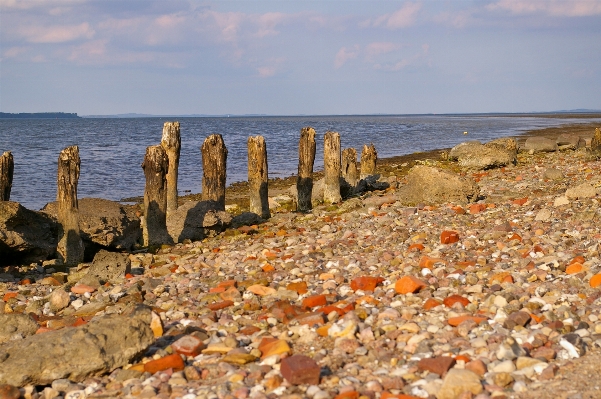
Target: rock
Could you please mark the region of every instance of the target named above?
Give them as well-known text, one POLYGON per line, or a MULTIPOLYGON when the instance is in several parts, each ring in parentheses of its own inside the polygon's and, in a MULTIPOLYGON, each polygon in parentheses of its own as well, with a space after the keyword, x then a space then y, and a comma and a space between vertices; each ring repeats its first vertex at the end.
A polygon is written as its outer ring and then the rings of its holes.
MULTIPOLYGON (((316 181, 314 179, 313 184, 311 197, 311 201, 314 206, 319 204, 323 202, 323 196, 325 185, 324 178, 316 181)), ((298 195, 296 183, 290 187, 288 191, 290 195, 293 199, 296 204, 298 195)))
POLYGON ((4 384, 0 385, 0 399, 19 399, 21 396, 20 390, 16 387, 8 384, 4 384))
POLYGON ((15 340, 21 340, 36 333, 36 332, 39 327, 38 323, 29 316, 29 315, 17 313, 10 313, 8 314, 0 314, 0 343, 3 343, 15 340))
POLYGON ((581 137, 576 135, 568 134, 560 134, 556 140, 557 145, 563 147, 568 147, 571 149, 575 149, 582 148, 586 146, 586 140, 581 137))
POLYGON ((319 385, 321 368, 319 366, 313 359, 307 356, 297 354, 283 359, 281 363, 280 371, 282 375, 290 384, 295 385, 306 384, 315 385, 319 385))
MULTIPOLYGON (((79 212, 79 222, 82 239, 84 243, 86 258, 90 260, 99 249, 131 250, 141 237, 141 229, 140 220, 133 207, 123 205, 117 202, 104 199, 92 198, 83 198, 78 200, 79 212)), ((52 202, 45 205, 41 211, 56 218, 57 212, 57 202, 52 202)))
POLYGON ((554 140, 544 137, 529 137, 526 141, 524 145, 524 150, 529 151, 534 153, 543 152, 553 152, 558 150, 557 144, 554 140))
POLYGON ((94 277, 102 284, 109 282, 114 282, 125 277, 125 274, 130 273, 131 266, 131 262, 127 254, 111 252, 104 250, 100 250, 94 257, 94 258, 86 276, 94 277))
MULTIPOLYGON (((460 166, 470 169, 480 170, 501 167, 516 163, 516 156, 517 152, 511 148, 512 146, 509 141, 506 144, 500 141, 496 141, 483 145, 478 141, 472 141, 459 144, 451 149, 448 155, 448 159, 452 161, 458 161, 460 166)), ((509 140, 516 141, 512 139, 505 139, 509 140)))
POLYGON ((202 340, 195 336, 191 335, 186 335, 176 340, 172 345, 173 350, 179 354, 190 356, 194 357, 200 354, 206 347, 202 340))
POLYGON ((255 213, 251 212, 244 212, 232 218, 231 225, 234 228, 238 228, 242 226, 251 226, 260 224, 264 222, 265 220, 255 213))
POLYGON ((464 392, 470 392, 475 395, 481 393, 483 389, 478 375, 470 370, 453 368, 454 369, 449 370, 443 381, 443 383, 439 391, 436 396, 437 399, 456 399, 464 392))
POLYGON ((498 138, 491 141, 490 141, 484 145, 489 146, 496 146, 512 152, 517 155, 518 149, 518 145, 517 141, 513 138, 509 137, 505 137, 503 138, 498 138))
POLYGON ((566 190, 565 195, 568 199, 589 198, 593 198, 597 195, 595 187, 588 183, 584 183, 574 187, 566 190))
POLYGON ((161 371, 169 369, 173 369, 173 371, 181 371, 185 368, 185 364, 183 360, 179 354, 171 354, 158 359, 152 360, 149 362, 144 364, 144 371, 148 372, 152 374, 161 371))
POLYGON ((560 196, 556 198, 555 197, 554 204, 552 204, 556 207, 570 204, 570 200, 565 196, 560 196))
POLYGON ((449 356, 439 356, 432 358, 425 358, 420 360, 417 365, 418 369, 423 371, 426 370, 439 375, 444 376, 450 368, 455 365, 455 359, 449 356))
POLYGON ((511 330, 518 326, 525 326, 531 319, 530 315, 526 312, 522 311, 518 311, 510 314, 507 318, 503 324, 504 328, 511 330))
POLYGON ((473 202, 477 200, 480 191, 478 185, 473 179, 460 176, 450 172, 427 166, 418 165, 411 168, 407 177, 408 183, 398 189, 399 201, 407 205, 413 205, 421 203, 432 204, 447 203, 451 202, 460 203, 464 203, 473 202))
POLYGON ((359 290, 366 291, 374 291, 377 285, 383 282, 385 280, 380 277, 363 276, 355 278, 351 282, 351 288, 355 291, 359 290))
POLYGON ((563 173, 559 170, 555 168, 546 168, 543 174, 543 179, 552 180, 561 180, 564 178, 563 173))
POLYGON ((550 220, 552 216, 552 212, 551 210, 547 208, 542 208, 537 214, 535 218, 536 221, 541 221, 545 222, 550 220))
POLYGON ((428 285, 416 277, 410 276, 404 276, 395 283, 395 291, 400 294, 414 293, 418 291, 422 288, 428 285))
POLYGON ((27 209, 16 202, 8 201, 0 201, 0 252, 2 256, 0 263, 15 263, 19 264, 35 262, 46 260, 55 254, 57 243, 58 226, 55 219, 44 213, 32 211, 27 209))
POLYGON ((188 201, 178 207, 178 209, 170 214, 167 220, 167 229, 174 242, 182 242, 186 239, 194 241, 200 241, 206 237, 224 230, 232 223, 232 216, 227 212, 216 209, 215 204, 208 201, 188 201))
POLYGON ((53 291, 50 296, 49 300, 50 306, 50 310, 55 313, 65 308, 69 305, 70 301, 70 295, 62 288, 58 288, 53 291))
POLYGON ((34 335, 18 341, 11 341, 0 345, 0 383, 6 383, 17 386, 23 386, 28 384, 39 385, 46 385, 57 379, 67 378, 73 381, 82 381, 88 377, 102 374, 124 366, 155 341, 150 326, 151 312, 149 308, 141 306, 128 315, 109 314, 76 328, 67 328, 34 335))

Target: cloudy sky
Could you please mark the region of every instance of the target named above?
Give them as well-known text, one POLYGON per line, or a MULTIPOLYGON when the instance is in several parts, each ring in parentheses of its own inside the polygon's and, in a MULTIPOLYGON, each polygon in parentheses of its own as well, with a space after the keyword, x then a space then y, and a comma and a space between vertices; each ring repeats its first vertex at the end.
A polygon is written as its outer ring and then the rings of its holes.
POLYGON ((97 0, 0 0, 0 112, 76 112, 81 115, 132 113, 163 114, 331 114, 521 112, 584 108, 601 110, 601 0, 383 1, 295 1, 97 0))

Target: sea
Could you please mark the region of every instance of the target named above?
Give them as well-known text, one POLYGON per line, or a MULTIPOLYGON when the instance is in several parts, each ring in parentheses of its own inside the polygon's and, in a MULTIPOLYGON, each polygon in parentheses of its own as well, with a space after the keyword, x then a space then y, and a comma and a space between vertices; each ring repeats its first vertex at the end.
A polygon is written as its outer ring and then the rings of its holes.
POLYGON ((202 168, 200 148, 204 140, 211 134, 221 134, 228 149, 227 166, 227 184, 247 180, 247 137, 261 135, 265 137, 267 147, 269 178, 282 178, 296 174, 298 165, 298 143, 301 128, 311 125, 316 131, 317 150, 315 164, 315 171, 323 169, 323 136, 328 130, 340 133, 342 148, 355 147, 359 155, 364 144, 374 144, 380 158, 450 147, 468 140, 488 141, 495 138, 519 135, 530 130, 577 123, 590 123, 601 119, 550 117, 535 114, 522 116, 506 115, 450 115, 346 116, 281 116, 146 118, 12 119, 0 119, 0 153, 11 150, 15 163, 11 200, 36 211, 56 199, 57 160, 61 150, 72 145, 79 146, 81 162, 78 198, 93 197, 119 201, 125 198, 143 195, 145 180, 141 166, 146 147, 160 143, 164 121, 179 121, 182 141, 178 187, 180 195, 201 192, 202 168))

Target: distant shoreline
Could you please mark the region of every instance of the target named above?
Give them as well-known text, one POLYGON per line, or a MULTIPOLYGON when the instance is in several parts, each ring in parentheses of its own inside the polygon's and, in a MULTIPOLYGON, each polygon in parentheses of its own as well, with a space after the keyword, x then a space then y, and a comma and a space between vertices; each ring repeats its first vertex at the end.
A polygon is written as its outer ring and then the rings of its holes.
POLYGON ((32 113, 8 113, 0 112, 0 119, 78 119, 82 118, 78 116, 77 113, 52 112, 32 113))

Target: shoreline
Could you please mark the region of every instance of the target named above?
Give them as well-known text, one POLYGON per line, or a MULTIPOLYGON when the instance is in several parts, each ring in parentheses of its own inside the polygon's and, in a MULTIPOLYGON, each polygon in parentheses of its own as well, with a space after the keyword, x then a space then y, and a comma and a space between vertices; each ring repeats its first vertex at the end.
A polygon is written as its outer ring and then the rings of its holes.
MULTIPOLYGON (((439 148, 431 150, 383 158, 378 158, 376 168, 377 173, 390 175, 392 173, 398 176, 403 176, 419 161, 423 161, 427 159, 440 160, 440 153, 451 148, 439 148)), ((601 122, 573 124, 530 130, 516 136, 508 136, 516 139, 519 145, 523 145, 528 137, 546 137, 555 139, 560 134, 578 135, 584 138, 589 138, 593 136, 596 127, 601 127, 601 122)), ((236 205, 241 212, 249 209, 248 181, 230 183, 226 188, 226 205, 236 205)), ((282 178, 269 178, 269 196, 273 197, 288 193, 289 188, 296 183, 296 174, 282 178)), ((184 202, 201 200, 201 193, 192 193, 179 196, 180 204, 184 202)), ((143 196, 122 198, 119 202, 143 204, 143 196)), ((597 117, 601 118, 601 114, 587 114, 583 116, 575 114, 568 115, 559 115, 563 118, 586 118, 597 117)), ((318 171, 313 173, 313 178, 317 180, 323 177, 323 171, 318 171)), ((467 135, 466 141, 471 140, 467 135)))

